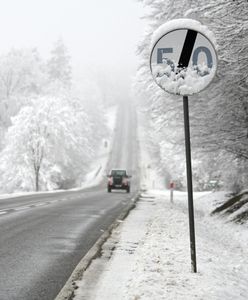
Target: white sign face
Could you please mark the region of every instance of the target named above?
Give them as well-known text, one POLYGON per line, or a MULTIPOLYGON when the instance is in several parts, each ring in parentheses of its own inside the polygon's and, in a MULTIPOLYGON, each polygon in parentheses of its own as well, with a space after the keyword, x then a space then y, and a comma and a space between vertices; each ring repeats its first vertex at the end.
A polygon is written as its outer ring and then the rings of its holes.
POLYGON ((209 85, 215 75, 217 67, 217 57, 215 49, 210 40, 203 34, 195 30, 182 28, 170 31, 158 39, 152 50, 150 60, 150 66, 153 77, 156 82, 161 88, 170 93, 181 95, 191 95, 199 92, 209 85))

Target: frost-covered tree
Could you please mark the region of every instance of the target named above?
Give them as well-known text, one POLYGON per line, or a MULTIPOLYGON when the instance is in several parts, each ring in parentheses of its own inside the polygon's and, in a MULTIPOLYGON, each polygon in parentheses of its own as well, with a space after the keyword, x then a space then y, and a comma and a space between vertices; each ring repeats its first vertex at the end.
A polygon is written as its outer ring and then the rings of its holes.
POLYGON ((248 162, 248 100, 247 96, 248 88, 247 76, 248 60, 247 50, 248 46, 248 21, 247 17, 248 9, 248 5, 247 1, 211 1, 206 4, 202 1, 194 2, 191 8, 187 13, 187 17, 193 17, 198 19, 209 27, 215 34, 217 39, 218 47, 219 62, 218 73, 214 83, 210 88, 199 96, 192 104, 193 117, 192 120, 194 145, 206 155, 217 155, 221 153, 220 159, 223 170, 222 175, 226 183, 236 191, 238 186, 241 188, 247 186, 248 182, 247 178, 248 162), (230 182, 231 174, 235 174, 235 179, 230 182))
POLYGON ((6 54, 0 57, 0 118, 2 126, 8 126, 10 123, 10 117, 17 113, 19 109, 25 100, 26 96, 32 94, 37 94, 41 93, 45 82, 44 66, 40 57, 36 49, 31 49, 21 50, 13 49, 6 54))
POLYGON ((1 185, 6 191, 23 190, 30 190, 51 189, 61 187, 65 181, 75 182, 80 175, 85 169, 93 152, 92 145, 89 144, 88 136, 92 134, 88 118, 84 111, 75 111, 67 99, 51 97, 46 96, 31 100, 30 105, 21 109, 18 115, 13 118, 13 124, 9 129, 6 135, 6 145, 0 156, 1 185))
POLYGON ((59 40, 55 43, 54 47, 51 52, 51 57, 48 62, 47 65, 49 77, 50 82, 55 82, 57 81, 63 85, 64 87, 68 88, 71 86, 72 72, 70 61, 70 57, 68 53, 67 49, 62 39, 57 39, 59 40))
POLYGON ((41 80, 42 74, 42 64, 37 49, 26 50, 22 50, 12 49, 8 54, 0 56, 0 92, 1 98, 9 98, 13 95, 17 95, 25 93, 36 93, 40 91, 41 80))
POLYGON ((65 46, 60 39, 53 49, 50 60, 46 62, 40 58, 37 50, 12 50, 6 55, 0 56, 0 152, 0 184, 3 191, 11 192, 21 190, 42 190, 58 188, 66 188, 80 185, 88 169, 91 158, 96 154, 104 136, 108 133, 104 116, 105 110, 102 104, 102 97, 94 80, 87 84, 84 79, 80 84, 80 90, 72 86, 70 59, 65 46))
MULTIPOLYGON (((230 169, 236 169, 238 165, 247 165, 248 153, 248 116, 247 79, 248 57, 247 53, 248 43, 248 21, 247 17, 248 9, 248 2, 244 0, 212 0, 207 2, 203 0, 186 0, 182 1, 172 0, 162 1, 164 0, 149 1, 143 1, 147 12, 145 16, 149 23, 147 31, 138 48, 138 52, 140 56, 140 66, 137 72, 135 86, 138 94, 142 99, 142 106, 145 98, 147 103, 148 115, 152 119, 155 132, 160 136, 165 138, 166 142, 159 146, 161 150, 169 142, 177 148, 183 155, 182 106, 182 101, 178 98, 159 91, 152 79, 149 68, 149 56, 151 36, 155 29, 168 20, 185 17, 196 19, 209 27, 215 34, 217 38, 219 62, 217 75, 213 83, 209 88, 198 95, 190 97, 190 117, 192 128, 192 144, 193 156, 198 162, 208 160, 212 155, 223 159, 222 166, 224 171, 226 160, 230 163, 230 169)), ((211 175, 215 173, 214 167, 221 168, 220 164, 205 165, 211 175)), ((245 180, 242 172, 247 172, 247 168, 239 168, 240 180, 245 187, 245 180)), ((199 162, 195 166, 201 170, 199 162)))
MULTIPOLYGON (((209 146, 215 149, 223 149, 239 159, 248 159, 248 101, 247 97, 248 87, 247 77, 248 59, 247 51, 248 43, 248 21, 247 17, 248 9, 248 5, 247 1, 223 1, 214 1, 204 5, 203 1, 199 1, 198 6, 194 5, 188 13, 189 17, 195 16, 210 27, 214 32, 216 36, 219 48, 218 52, 219 56, 219 65, 217 77, 214 83, 202 96, 198 103, 207 110, 209 118, 205 118, 199 123, 200 134, 197 133, 198 141, 206 144, 207 140, 211 141, 209 146), (201 135, 206 127, 209 129, 208 134, 201 135)), ((200 112, 202 109, 196 106, 196 111, 200 112)))

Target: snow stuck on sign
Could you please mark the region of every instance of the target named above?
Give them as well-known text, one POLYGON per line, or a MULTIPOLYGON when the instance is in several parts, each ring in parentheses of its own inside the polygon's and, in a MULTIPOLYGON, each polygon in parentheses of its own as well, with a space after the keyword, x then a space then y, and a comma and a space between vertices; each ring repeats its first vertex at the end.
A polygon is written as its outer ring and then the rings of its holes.
POLYGON ((189 19, 176 19, 168 22, 160 26, 154 33, 152 37, 150 62, 151 66, 151 71, 154 79, 161 88, 170 93, 181 95, 191 95, 199 92, 209 85, 215 75, 217 67, 217 57, 214 44, 216 44, 213 33, 200 23, 197 21, 189 19))

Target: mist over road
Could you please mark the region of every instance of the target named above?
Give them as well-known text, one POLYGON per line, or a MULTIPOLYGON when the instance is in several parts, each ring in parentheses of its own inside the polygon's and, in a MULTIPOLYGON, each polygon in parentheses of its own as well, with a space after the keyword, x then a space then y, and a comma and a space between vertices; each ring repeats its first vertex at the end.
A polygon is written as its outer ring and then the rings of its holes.
POLYGON ((128 205, 138 188, 138 166, 135 111, 126 105, 122 105, 118 111, 117 120, 117 126, 115 130, 115 137, 109 163, 108 168, 122 167, 128 169, 133 175, 130 195, 124 191, 115 191, 107 194, 106 180, 96 187, 86 189, 78 191, 68 191, 56 193, 48 193, 24 196, 0 200, 0 300, 35 300, 54 299, 80 260, 92 246, 105 229, 114 221, 126 205, 128 205))

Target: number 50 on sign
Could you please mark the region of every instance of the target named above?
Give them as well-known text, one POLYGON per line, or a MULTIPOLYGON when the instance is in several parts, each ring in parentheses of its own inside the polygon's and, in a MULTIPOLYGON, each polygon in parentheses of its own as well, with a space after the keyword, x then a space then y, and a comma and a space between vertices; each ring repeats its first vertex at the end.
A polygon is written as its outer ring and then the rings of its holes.
POLYGON ((156 42, 152 50, 150 61, 151 72, 157 84, 166 91, 174 94, 185 95, 191 95, 199 92, 205 88, 212 80, 215 75, 217 64, 217 57, 215 49, 213 45, 209 39, 201 33, 191 29, 176 29, 165 34, 156 42))

